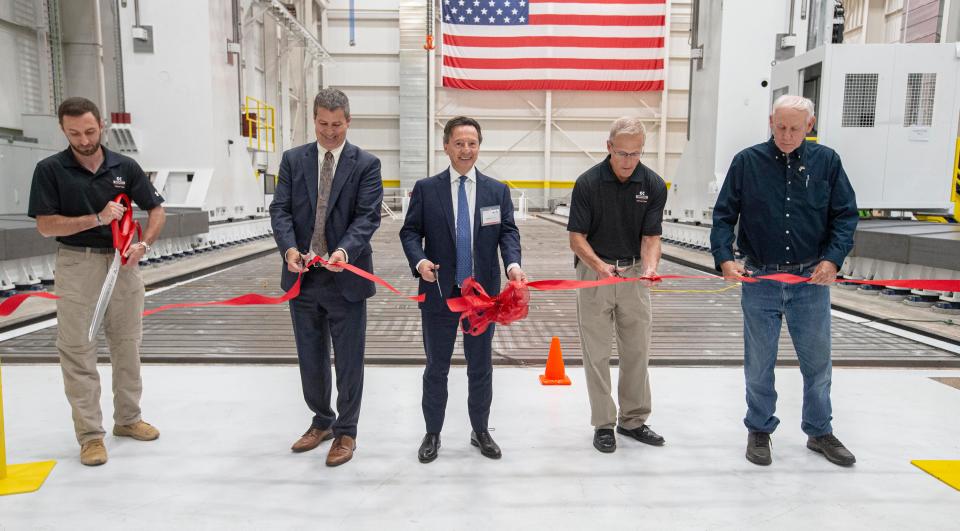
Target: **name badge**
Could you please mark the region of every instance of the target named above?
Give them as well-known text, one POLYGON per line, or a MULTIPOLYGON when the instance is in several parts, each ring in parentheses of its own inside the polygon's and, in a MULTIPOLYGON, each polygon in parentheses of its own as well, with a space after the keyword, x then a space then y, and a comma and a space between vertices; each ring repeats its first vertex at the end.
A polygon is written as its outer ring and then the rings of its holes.
POLYGON ((482 226, 486 226, 500 224, 501 220, 501 215, 499 206, 493 206, 489 207, 481 207, 481 222, 482 226))

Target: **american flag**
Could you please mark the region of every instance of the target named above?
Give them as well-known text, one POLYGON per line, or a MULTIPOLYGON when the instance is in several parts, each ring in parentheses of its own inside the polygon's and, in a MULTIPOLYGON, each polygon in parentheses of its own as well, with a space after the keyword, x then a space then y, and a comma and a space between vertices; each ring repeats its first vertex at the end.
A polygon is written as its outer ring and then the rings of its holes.
POLYGON ((666 0, 441 0, 443 4, 442 73, 444 87, 479 90, 586 90, 609 91, 661 91, 664 87, 663 73, 666 0))

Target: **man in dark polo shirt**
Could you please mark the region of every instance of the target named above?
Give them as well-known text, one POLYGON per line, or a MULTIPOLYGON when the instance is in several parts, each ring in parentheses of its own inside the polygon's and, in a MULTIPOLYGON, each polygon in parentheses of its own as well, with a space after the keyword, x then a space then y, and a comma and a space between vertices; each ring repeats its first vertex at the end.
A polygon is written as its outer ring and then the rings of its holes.
POLYGON ((744 149, 732 161, 714 209, 711 248, 717 269, 729 280, 740 280, 745 276, 785 272, 810 278, 808 282, 793 285, 767 280, 743 284, 741 301, 744 321, 744 363, 747 409, 744 422, 749 432, 745 459, 759 465, 771 465, 770 436, 777 426, 774 374, 782 322, 785 317, 804 381, 801 429, 808 435, 807 447, 842 467, 855 464, 855 458, 833 434, 831 399, 831 330, 830 286, 852 245, 858 217, 855 195, 836 152, 825 146, 804 141, 814 124, 814 104, 808 99, 787 94, 775 100, 769 124, 773 135, 767 142, 744 149), (743 264, 735 262, 733 250, 736 229, 736 241, 746 260, 743 264))
POLYGON ((137 206, 150 214, 142 241, 131 246, 127 253, 128 263, 121 267, 104 319, 104 329, 111 356, 114 399, 114 435, 131 437, 138 440, 153 440, 159 436, 158 430, 141 419, 140 402, 142 390, 139 349, 141 344, 144 289, 138 263, 156 239, 164 224, 163 199, 134 160, 106 149, 100 145, 103 128, 99 108, 86 98, 75 97, 65 100, 58 109, 59 123, 69 143, 69 148, 38 162, 33 178, 28 215, 36 218, 38 231, 45 237, 55 236, 59 244, 55 271, 58 329, 57 341, 66 395, 71 406, 77 440, 81 446, 81 463, 92 466, 106 463, 107 455, 104 447, 96 341, 87 341, 88 333, 99 294, 114 254, 110 223, 122 217, 125 207, 111 200, 119 193, 126 193, 137 206))
MULTIPOLYGON (((640 162, 645 140, 645 131, 640 118, 626 117, 614 121, 607 141, 608 157, 577 178, 572 195, 568 229, 571 248, 576 255, 575 264, 578 280, 595 280, 615 276, 634 277, 655 275, 661 254, 661 222, 667 195, 665 183, 658 175, 640 162)), ((578 322, 582 346, 584 367, 592 414, 591 423, 595 429, 593 444, 598 451, 609 453, 616 451, 615 431, 649 445, 662 446, 665 440, 646 425, 651 409, 648 363, 652 318, 649 281, 622 283, 577 291, 578 322), (611 342, 615 333, 619 358, 618 408, 612 398, 609 362, 612 355, 611 342)))

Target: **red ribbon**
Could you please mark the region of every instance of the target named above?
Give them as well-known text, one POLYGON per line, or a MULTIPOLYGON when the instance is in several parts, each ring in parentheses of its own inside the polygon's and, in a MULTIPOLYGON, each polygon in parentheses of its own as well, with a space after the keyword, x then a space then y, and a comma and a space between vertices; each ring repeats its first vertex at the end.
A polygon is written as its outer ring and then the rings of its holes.
POLYGON ((475 336, 483 334, 491 323, 508 324, 526 317, 528 313, 529 292, 528 285, 515 281, 510 281, 502 292, 494 298, 488 295, 482 286, 472 277, 468 277, 461 286, 461 297, 447 299, 447 305, 451 311, 461 313, 460 320, 464 332, 475 336))
POLYGON ((111 229, 114 249, 120 252, 121 260, 121 264, 126 265, 128 260, 127 252, 133 241, 134 233, 136 233, 138 241, 142 239, 142 228, 138 221, 133 220, 133 211, 131 202, 128 196, 124 193, 120 193, 115 197, 113 201, 124 205, 126 208, 120 219, 111 221, 111 229))
MULTIPOLYGON (((447 300, 450 310, 461 314, 461 323, 465 320, 470 324, 465 330, 473 335, 482 334, 491 323, 508 324, 524 318, 528 314, 529 288, 545 291, 582 289, 645 280, 652 282, 674 279, 719 279, 715 276, 701 275, 666 275, 645 277, 611 277, 594 281, 561 280, 557 279, 535 281, 524 284, 511 281, 498 296, 492 297, 485 292, 480 284, 470 278, 464 284, 461 297, 447 300)), ((227 300, 171 304, 147 310, 142 314, 146 316, 176 308, 212 306, 235 306, 281 304, 298 296, 303 274, 302 272, 291 289, 279 297, 273 297, 252 293, 245 294, 227 300)), ((900 279, 862 280, 838 279, 834 282, 860 284, 946 292, 960 292, 960 280, 936 279, 900 279)), ((426 295, 408 296, 380 277, 347 263, 337 263, 335 265, 384 287, 392 292, 415 302, 423 302, 426 295)), ((15 294, 0 303, 0 317, 10 316, 27 298, 33 297, 57 299, 56 295, 44 292, 15 294)), ((762 279, 792 284, 808 282, 810 278, 784 273, 778 273, 755 278, 745 277, 741 280, 745 282, 756 282, 762 279)), ((124 253, 132 241, 132 232, 139 224, 119 223, 115 222, 115 246, 122 242, 124 253), (117 240, 118 231, 123 238, 117 240)), ((328 261, 316 256, 306 267, 316 264, 330 265, 328 261)))

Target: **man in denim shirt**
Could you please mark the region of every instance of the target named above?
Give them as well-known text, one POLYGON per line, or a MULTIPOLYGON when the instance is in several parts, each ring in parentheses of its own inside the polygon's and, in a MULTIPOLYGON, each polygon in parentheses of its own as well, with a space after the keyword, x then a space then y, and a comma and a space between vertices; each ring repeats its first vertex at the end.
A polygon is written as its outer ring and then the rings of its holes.
POLYGON ((802 429, 808 436, 807 447, 840 466, 851 466, 856 459, 833 434, 830 395, 831 380, 830 287, 851 247, 858 218, 855 195, 836 152, 824 146, 804 141, 815 122, 813 102, 805 98, 787 95, 776 99, 770 119, 772 139, 741 151, 734 157, 714 208, 711 251, 725 279, 735 281, 750 276, 786 272, 809 277, 809 282, 792 285, 768 280, 742 284, 747 412, 744 422, 749 431, 746 458, 757 465, 771 464, 770 435, 780 422, 775 413, 777 395, 774 384, 774 371, 782 322, 785 316, 804 380, 802 429), (738 264, 733 254, 734 230, 739 220, 736 242, 746 261, 738 264))

